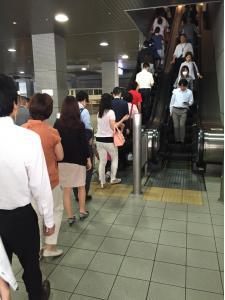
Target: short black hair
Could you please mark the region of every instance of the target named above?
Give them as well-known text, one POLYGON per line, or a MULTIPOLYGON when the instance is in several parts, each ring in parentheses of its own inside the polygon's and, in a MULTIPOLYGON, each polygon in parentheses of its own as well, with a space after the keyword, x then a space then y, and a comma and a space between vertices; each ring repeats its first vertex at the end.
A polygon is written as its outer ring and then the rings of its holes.
POLYGON ((88 102, 89 102, 89 97, 87 92, 80 90, 82 91, 79 91, 76 95, 76 100, 79 102, 81 102, 85 100, 88 102))
POLYGON ((188 81, 185 79, 180 79, 180 80, 178 84, 179 86, 183 86, 187 87, 188 85, 188 81))
POLYGON ((143 43, 144 48, 145 47, 149 47, 149 41, 147 40, 146 39, 143 43))
POLYGON ((122 92, 120 87, 115 87, 113 90, 113 94, 116 95, 118 95, 122 92))
POLYGON ((184 37, 187 39, 187 35, 185 33, 181 33, 179 37, 183 36, 184 37))
POLYGON ((149 63, 148 62, 144 62, 143 64, 143 68, 147 68, 150 67, 149 63))
POLYGON ((31 99, 29 106, 29 111, 32 118, 32 119, 36 120, 40 120, 43 121, 47 119, 51 116, 53 109, 53 100, 51 96, 45 93, 41 94, 42 93, 36 93, 31 99))
POLYGON ((185 58, 190 55, 193 61, 193 53, 189 51, 185 53, 185 58))
POLYGON ((13 112, 14 104, 15 103, 17 104, 18 99, 17 88, 15 83, 13 79, 10 77, 3 74, 0 74, 0 117, 4 117, 8 116, 13 112))
POLYGON ((136 81, 134 81, 129 84, 129 88, 127 89, 132 90, 136 90, 138 85, 136 81))
POLYGON ((154 33, 159 33, 160 31, 160 27, 157 26, 155 29, 154 33))
POLYGON ((161 16, 159 18, 158 16, 157 22, 160 26, 163 22, 163 20, 161 16))

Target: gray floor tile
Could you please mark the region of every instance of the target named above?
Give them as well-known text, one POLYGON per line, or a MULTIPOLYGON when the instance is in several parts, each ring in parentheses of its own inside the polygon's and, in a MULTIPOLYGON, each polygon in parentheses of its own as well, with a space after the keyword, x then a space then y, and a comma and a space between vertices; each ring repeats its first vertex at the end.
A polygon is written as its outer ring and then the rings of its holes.
POLYGON ((185 300, 185 290, 184 288, 167 285, 151 282, 149 291, 148 298, 147 300, 185 300))
POLYGON ((199 213, 204 213, 208 214, 209 212, 209 206, 205 204, 202 206, 192 205, 188 205, 188 212, 199 213))
POLYGON ((218 225, 223 226, 224 224, 224 216, 215 214, 211 214, 212 220, 212 222, 214 225, 218 225))
POLYGON ((124 200, 118 200, 112 199, 108 199, 107 201, 102 208, 103 209, 107 209, 112 211, 113 212, 117 212, 124 207, 124 202, 125 204, 124 200))
POLYGON ((223 296, 218 294, 206 292, 194 290, 188 289, 186 291, 186 300, 222 300, 224 299, 223 296))
POLYGON ((187 237, 187 246, 188 248, 202 250, 216 252, 215 241, 213 237, 201 236, 200 235, 188 234, 187 237))
POLYGON ((166 206, 166 210, 170 210, 181 211, 186 212, 187 210, 187 206, 188 208, 187 204, 179 203, 167 203, 166 206))
POLYGON ((215 270, 219 270, 217 255, 215 252, 201 251, 199 250, 187 249, 187 265, 190 266, 202 268, 205 268, 215 270))
POLYGON ((114 224, 118 224, 122 225, 135 227, 136 226, 139 219, 139 216, 129 215, 123 214, 119 214, 116 219, 114 223, 114 224))
POLYGON ((60 291, 52 289, 51 288, 51 293, 49 299, 50 300, 67 300, 71 299, 70 296, 71 298, 71 293, 60 291))
POLYGON ((186 223, 185 221, 181 221, 175 220, 164 219, 163 222, 162 226, 162 230, 171 231, 177 232, 186 233, 186 223))
POLYGON ((94 300, 95 299, 96 300, 97 298, 90 297, 76 294, 73 294, 71 298, 69 299, 72 300, 94 300))
POLYGON ((165 211, 164 218, 168 219, 172 219, 180 221, 186 221, 187 217, 187 215, 186 211, 182 211, 172 210, 166 209, 165 211))
POLYGON ((146 298, 148 287, 148 282, 146 281, 139 280, 130 278, 126 278, 118 276, 116 280, 110 295, 109 300, 145 300, 146 298))
POLYGON ((70 292, 73 292, 77 284, 81 278, 84 272, 84 271, 79 269, 63 266, 57 266, 57 267, 50 276, 49 278, 51 286, 54 289, 70 292))
POLYGON ((60 232, 60 235, 62 231, 62 235, 64 235, 63 232, 82 233, 81 232, 86 228, 88 221, 89 223, 90 218, 89 218, 84 222, 79 222, 79 221, 74 224, 72 225, 74 226, 69 226, 67 222, 67 216, 66 219, 62 221, 60 232))
POLYGON ((217 201, 218 202, 210 202, 210 210, 212 214, 224 215, 224 205, 221 203, 217 201))
POLYGON ((224 255, 222 253, 218 253, 218 257, 220 269, 220 271, 224 271, 224 255))
POLYGON ((89 266, 89 270, 101 272, 111 274, 117 274, 121 264, 124 257, 125 256, 116 255, 107 253, 97 252, 96 256, 94 258, 89 266))
POLYGON ((156 246, 158 245, 154 244, 145 242, 133 241, 131 241, 128 250, 126 254, 127 256, 143 258, 144 259, 150 259, 154 260, 156 250, 156 246))
POLYGON ((222 253, 224 253, 224 239, 223 239, 216 237, 215 236, 216 244, 217 252, 222 253))
POLYGON ((213 236, 213 230, 212 226, 208 224, 204 224, 188 222, 187 232, 190 234, 196 234, 204 236, 213 236))
POLYGON ((205 214, 199 213, 189 212, 188 215, 188 221, 191 222, 202 223, 207 224, 211 224, 211 218, 210 214, 203 213, 205 214))
POLYGON ((160 208, 149 207, 145 207, 143 210, 142 216, 148 217, 146 216, 148 216, 152 217, 163 218, 164 210, 164 208, 160 209, 160 208))
POLYGON ((92 220, 92 221, 96 222, 112 224, 115 220, 117 216, 117 211, 116 213, 110 212, 105 212, 102 210, 98 212, 92 220))
POLYGON ((165 208, 166 204, 165 202, 157 201, 145 201, 146 203, 146 207, 151 207, 163 209, 165 208))
POLYGON ((224 290, 224 272, 220 272, 221 276, 222 284, 224 290))
POLYGON ((129 244, 129 240, 120 239, 112 238, 107 237, 104 241, 99 250, 100 251, 114 254, 125 255, 125 253, 127 249, 129 244))
POLYGON ((155 262, 155 263, 151 280, 155 282, 161 283, 170 284, 182 287, 185 287, 185 268, 184 266, 166 263, 160 262, 155 262))
POLYGON ((142 214, 143 207, 133 206, 124 206, 120 212, 121 214, 132 215, 136 216, 140 216, 141 212, 142 214))
POLYGON ((89 235, 85 234, 81 234, 81 235, 78 239, 74 244, 73 247, 90 250, 97 250, 100 246, 104 239, 104 237, 100 236, 89 235))
POLYGON ((75 241, 76 241, 79 236, 79 233, 60 231, 58 239, 58 245, 71 246, 72 246, 75 241))
POLYGON ((91 271, 87 271, 82 278, 77 287, 75 291, 75 293, 84 295, 103 299, 107 299, 113 284, 115 277, 114 275, 105 274, 91 271))
POLYGON ((148 242, 156 243, 158 242, 159 236, 160 231, 158 230, 152 229, 141 227, 137 227, 134 233, 132 240, 148 242))
POLYGON ((111 226, 110 224, 100 223, 94 222, 90 222, 86 229, 84 231, 85 234, 91 234, 96 235, 105 236, 109 230, 111 226))
POLYGON ((128 239, 130 240, 132 236, 135 229, 136 228, 128 226, 120 225, 112 225, 112 226, 107 234, 107 236, 112 237, 124 239, 128 239))
POLYGON ((22 267, 16 255, 13 255, 12 264, 12 269, 15 275, 18 273, 22 270, 22 267))
POLYGON ((69 246, 65 246, 59 245, 61 246, 57 247, 63 250, 63 254, 61 256, 55 257, 43 257, 41 261, 41 262, 54 264, 56 265, 60 263, 60 262, 66 254, 70 248, 69 246))
POLYGON ((94 251, 87 250, 75 248, 71 248, 68 252, 64 257, 60 263, 60 265, 70 266, 71 267, 75 267, 83 269, 86 269, 88 265, 92 259, 94 257, 95 253, 94 251))
POLYGON ((222 293, 222 287, 221 282, 220 273, 221 272, 204 269, 195 268, 191 267, 187 267, 187 278, 186 287, 188 288, 200 290, 204 291, 208 291, 218 293, 222 293))
POLYGON ((176 246, 181 247, 186 247, 186 235, 185 233, 181 233, 165 231, 161 231, 159 240, 159 244, 166 245, 176 246))
POLYGON ((142 216, 139 221, 138 223, 138 227, 144 227, 154 229, 160 229, 161 227, 162 222, 162 218, 150 217, 146 217, 142 216))
POLYGON ((158 247, 156 255, 156 260, 158 261, 172 263, 177 264, 186 265, 186 248, 175 247, 171 246, 162 245, 158 245, 158 247))
POLYGON ((18 282, 18 287, 20 288, 16 291, 11 290, 11 294, 12 300, 23 300, 28 299, 28 293, 27 295, 26 289, 24 283, 18 282))
POLYGON ((213 228, 214 228, 214 232, 215 236, 220 238, 224 238, 224 228, 225 227, 221 226, 214 225, 213 228))
POLYGON ((147 260, 139 258, 129 257, 125 257, 125 258, 121 266, 119 273, 120 276, 130 277, 133 278, 145 280, 150 280, 151 272, 152 272, 153 262, 152 260, 147 260))

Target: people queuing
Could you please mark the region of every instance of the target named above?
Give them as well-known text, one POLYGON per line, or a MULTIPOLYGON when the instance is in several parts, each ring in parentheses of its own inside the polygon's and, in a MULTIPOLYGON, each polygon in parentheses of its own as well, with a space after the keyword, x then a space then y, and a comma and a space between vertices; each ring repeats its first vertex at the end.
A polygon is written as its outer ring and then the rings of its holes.
POLYGON ((60 118, 56 120, 54 126, 59 132, 64 152, 64 158, 59 163, 59 181, 63 189, 64 206, 68 217, 68 224, 73 225, 76 220, 73 210, 72 205, 71 193, 73 187, 78 187, 79 212, 79 219, 83 220, 88 217, 89 213, 86 208, 85 201, 86 203, 86 192, 85 188, 86 182, 86 169, 90 170, 92 167, 88 143, 84 124, 81 122, 79 106, 77 100, 72 96, 67 96, 63 101, 60 118))
MULTIPOLYGON (((58 167, 57 163, 63 159, 64 155, 60 136, 57 130, 53 128, 45 122, 51 115, 53 110, 53 99, 47 94, 36 93, 31 99, 29 107, 29 111, 31 119, 27 123, 23 124, 23 127, 31 130, 37 133, 40 137, 45 157, 46 162, 52 191, 53 199, 53 208, 55 224, 55 230, 54 234, 48 237, 45 237, 44 243, 42 246, 42 234, 41 237, 41 247, 42 253, 41 253, 44 257, 55 256, 59 256, 63 254, 63 250, 57 248, 57 244, 58 236, 61 224, 63 212, 63 197, 61 187, 59 183, 59 176, 58 167)), ((32 201, 32 204, 38 216, 40 233, 43 225, 43 221, 38 211, 37 205, 35 201, 32 201)))

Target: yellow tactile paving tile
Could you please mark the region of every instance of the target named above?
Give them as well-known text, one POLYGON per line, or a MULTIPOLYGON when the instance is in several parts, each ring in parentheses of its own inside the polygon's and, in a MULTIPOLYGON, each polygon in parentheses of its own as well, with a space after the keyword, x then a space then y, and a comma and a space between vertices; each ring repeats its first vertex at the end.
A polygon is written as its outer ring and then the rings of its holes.
POLYGON ((123 184, 114 185, 106 184, 103 190, 98 183, 93 183, 92 186, 92 192, 94 196, 105 197, 103 196, 116 197, 127 198, 132 191, 132 186, 123 184))
POLYGON ((203 204, 202 193, 201 191, 185 190, 183 190, 183 194, 182 201, 183 203, 192 204, 201 205, 203 204))
POLYGON ((173 189, 168 188, 164 189, 164 191, 162 199, 163 202, 168 202, 181 203, 182 201, 182 189, 173 189))
POLYGON ((144 196, 143 198, 144 200, 161 201, 162 199, 163 194, 164 190, 164 188, 154 187, 150 187, 152 188, 147 188, 145 192, 144 191, 144 196))

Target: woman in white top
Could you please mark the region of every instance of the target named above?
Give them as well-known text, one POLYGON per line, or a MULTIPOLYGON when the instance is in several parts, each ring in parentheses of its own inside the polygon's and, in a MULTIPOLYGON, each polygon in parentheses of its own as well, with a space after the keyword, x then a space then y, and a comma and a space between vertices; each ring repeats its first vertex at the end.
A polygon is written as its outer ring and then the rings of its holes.
POLYGON ((203 77, 199 72, 198 68, 196 64, 193 60, 193 54, 191 52, 187 52, 185 55, 185 62, 182 63, 180 67, 180 71, 183 66, 187 66, 189 69, 189 74, 193 79, 194 81, 196 78, 195 73, 199 79, 203 78, 203 77))
POLYGON ((97 115, 97 126, 96 141, 97 149, 99 156, 99 177, 100 183, 102 188, 104 188, 105 182, 105 168, 107 161, 107 152, 111 158, 111 179, 110 184, 116 184, 121 182, 121 179, 117 178, 116 177, 117 170, 118 166, 118 148, 114 144, 113 136, 115 127, 120 127, 124 121, 126 121, 129 117, 129 115, 124 116, 119 122, 115 122, 116 119, 114 111, 112 109, 112 96, 106 93, 102 95, 99 107, 99 111, 97 115))

